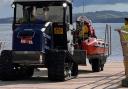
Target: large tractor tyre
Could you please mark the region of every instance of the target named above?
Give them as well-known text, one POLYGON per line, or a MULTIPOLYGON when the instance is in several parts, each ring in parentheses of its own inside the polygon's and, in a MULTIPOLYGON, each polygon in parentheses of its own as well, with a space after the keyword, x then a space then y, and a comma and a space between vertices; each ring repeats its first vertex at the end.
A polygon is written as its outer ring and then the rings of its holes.
POLYGON ((0 64, 7 63, 11 63, 12 62, 13 52, 9 50, 3 50, 1 53, 0 60, 0 64))
POLYGON ((19 71, 19 75, 20 79, 27 79, 32 77, 34 72, 34 68, 32 67, 20 67, 19 71))
POLYGON ((63 81, 67 80, 71 78, 72 65, 71 61, 70 63, 66 57, 65 53, 64 52, 60 53, 62 52, 58 53, 57 52, 57 56, 55 52, 55 54, 53 53, 51 53, 49 57, 51 58, 48 58, 48 76, 49 80, 54 81, 63 81))
POLYGON ((49 80, 56 81, 64 81, 65 80, 68 67, 66 67, 66 65, 63 58, 59 60, 52 61, 51 64, 48 65, 48 76, 49 80))
POLYGON ((27 74, 28 78, 31 78, 33 76, 34 72, 34 68, 28 68, 28 70, 27 74))
POLYGON ((13 52, 9 50, 4 50, 1 52, 0 65, 0 79, 3 80, 13 80, 17 79, 17 77, 18 71, 16 66, 14 66, 16 65, 12 63, 12 59, 13 53, 12 55, 13 52))
POLYGON ((95 58, 91 60, 92 67, 92 71, 95 72, 99 72, 100 70, 100 60, 97 58, 95 58))
POLYGON ((17 80, 18 78, 18 73, 19 75, 18 70, 18 68, 13 64, 11 64, 7 63, 9 64, 4 64, 0 65, 0 74, 1 78, 0 76, 1 80, 5 81, 9 81, 8 80, 10 81, 13 80, 17 80))
POLYGON ((71 75, 73 76, 77 76, 78 74, 78 64, 74 62, 72 68, 72 69, 71 73, 72 71, 71 75))

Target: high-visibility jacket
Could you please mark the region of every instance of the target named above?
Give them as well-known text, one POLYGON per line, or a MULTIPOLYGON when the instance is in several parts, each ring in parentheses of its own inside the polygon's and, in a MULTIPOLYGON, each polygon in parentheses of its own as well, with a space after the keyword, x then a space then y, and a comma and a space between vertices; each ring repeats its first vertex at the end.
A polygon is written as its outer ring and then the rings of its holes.
MULTIPOLYGON (((127 32, 128 32, 128 25, 125 25, 121 27, 121 29, 127 32)), ((128 34, 123 34, 124 40, 127 41, 128 41, 128 34)))
POLYGON ((84 38, 88 37, 89 29, 87 25, 85 25, 81 28, 83 29, 79 32, 79 37, 83 38, 84 36, 84 38))

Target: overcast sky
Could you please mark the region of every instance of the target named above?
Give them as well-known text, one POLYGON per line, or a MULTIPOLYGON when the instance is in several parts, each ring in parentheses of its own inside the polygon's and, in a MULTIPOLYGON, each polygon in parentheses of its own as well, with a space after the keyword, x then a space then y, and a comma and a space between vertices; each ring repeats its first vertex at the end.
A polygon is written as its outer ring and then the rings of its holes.
MULTIPOLYGON (((85 8, 85 12, 92 12, 106 10, 122 11, 127 11, 128 13, 128 0, 73 0, 74 2, 73 7, 74 5, 73 12, 78 13, 83 12, 83 2, 85 3, 84 6, 85 4, 84 10, 85 8)), ((13 0, 0 0, 0 18, 2 18, 9 17, 13 15, 13 11, 11 7, 11 4, 13 0)))
POLYGON ((13 15, 13 11, 11 7, 12 0, 0 0, 0 18, 4 18, 9 17, 13 15))
POLYGON ((84 6, 84 12, 92 12, 106 10, 110 10, 119 11, 123 12, 124 11, 128 12, 128 0, 74 0, 74 5, 73 3, 74 7, 73 11, 76 13, 80 13, 81 12, 82 14, 83 10, 83 4, 84 6))
POLYGON ((96 5, 99 4, 97 5, 104 4, 110 4, 123 3, 128 3, 128 0, 72 0, 74 1, 74 5, 77 6, 83 5, 83 1, 86 5, 96 5))

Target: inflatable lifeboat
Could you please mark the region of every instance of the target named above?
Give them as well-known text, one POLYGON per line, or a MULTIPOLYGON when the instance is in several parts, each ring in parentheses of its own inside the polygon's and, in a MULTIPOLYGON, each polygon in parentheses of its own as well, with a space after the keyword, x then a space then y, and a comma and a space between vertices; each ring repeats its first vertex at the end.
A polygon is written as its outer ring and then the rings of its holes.
POLYGON ((86 51, 84 52, 88 55, 86 56, 91 55, 93 56, 94 55, 98 55, 107 53, 108 50, 107 49, 108 46, 103 39, 97 39, 97 35, 96 37, 94 26, 93 28, 92 23, 90 19, 89 19, 85 16, 81 16, 77 18, 77 23, 76 21, 77 25, 77 28, 78 32, 79 32, 77 38, 78 36, 78 40, 82 40, 78 42, 81 47, 79 48, 83 48, 81 49, 86 51), (79 36, 79 33, 84 33, 82 35, 81 37, 81 34, 79 36))

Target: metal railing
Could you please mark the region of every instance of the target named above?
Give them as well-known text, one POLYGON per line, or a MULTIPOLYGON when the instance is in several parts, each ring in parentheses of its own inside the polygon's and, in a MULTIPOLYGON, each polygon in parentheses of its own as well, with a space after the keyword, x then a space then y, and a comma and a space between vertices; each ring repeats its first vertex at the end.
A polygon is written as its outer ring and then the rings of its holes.
POLYGON ((104 45, 104 49, 107 48, 108 50, 107 56, 111 55, 111 48, 112 50, 111 41, 111 25, 106 24, 105 35, 104 40, 105 44, 106 44, 108 45, 104 45))

